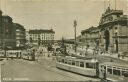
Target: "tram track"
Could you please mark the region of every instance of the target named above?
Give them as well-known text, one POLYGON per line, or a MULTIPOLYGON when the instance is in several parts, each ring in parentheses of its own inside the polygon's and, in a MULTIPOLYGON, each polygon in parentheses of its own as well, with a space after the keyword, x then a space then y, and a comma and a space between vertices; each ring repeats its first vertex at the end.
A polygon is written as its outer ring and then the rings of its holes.
MULTIPOLYGON (((42 66, 40 67, 44 67, 42 68, 48 71, 53 72, 62 76, 67 77, 71 79, 71 77, 74 81, 74 78, 70 76, 66 75, 62 73, 56 72, 56 71, 51 69, 51 68, 55 68, 55 66, 45 66, 47 65, 43 63, 43 65, 41 62, 37 62, 37 61, 33 64, 40 65, 42 66)), ((14 60, 15 62, 19 64, 20 63, 22 62, 14 60)))
MULTIPOLYGON (((41 68, 45 70, 59 75, 60 77, 64 79, 65 78, 66 78, 72 81, 81 81, 80 79, 81 77, 82 79, 82 81, 88 81, 92 80, 90 79, 97 80, 95 79, 87 77, 87 80, 86 77, 84 78, 85 77, 74 73, 72 75, 71 72, 69 72, 62 70, 58 70, 55 65, 50 66, 52 65, 50 65, 46 62, 41 62, 37 61, 39 62, 35 61, 34 60, 33 67, 35 63, 37 67, 43 67, 41 68), (74 76, 74 74, 75 74, 75 75, 74 76), (61 76, 62 76, 63 77, 61 77, 61 76), (88 79, 89 79, 90 80, 88 80, 88 79), (79 78, 79 77, 80 77, 80 78, 79 78)), ((30 64, 31 61, 27 62, 27 61, 20 60, 20 61, 15 60, 13 61, 20 64, 21 63, 25 63, 30 64)), ((58 80, 61 79, 58 77, 54 79, 58 80)), ((45 60, 44 59, 44 61, 45 61, 45 60)))
MULTIPOLYGON (((43 68, 39 70, 43 70, 43 69, 52 73, 53 74, 59 74, 57 75, 61 77, 57 77, 54 79, 58 80, 63 78, 63 79, 67 78, 68 80, 75 81, 81 81, 82 78, 82 81, 90 81, 91 80, 91 77, 89 78, 90 77, 85 78, 87 77, 83 78, 85 77, 74 73, 72 74, 71 72, 63 71, 65 70, 60 70, 56 68, 55 61, 47 59, 43 59, 40 61, 31 61, 20 59, 9 59, 9 62, 15 63, 27 66, 30 67, 28 66, 33 67, 34 65, 35 68, 33 69, 38 69, 38 67, 43 68)), ((95 80, 97 79, 93 79, 92 77, 93 80, 95 80)))

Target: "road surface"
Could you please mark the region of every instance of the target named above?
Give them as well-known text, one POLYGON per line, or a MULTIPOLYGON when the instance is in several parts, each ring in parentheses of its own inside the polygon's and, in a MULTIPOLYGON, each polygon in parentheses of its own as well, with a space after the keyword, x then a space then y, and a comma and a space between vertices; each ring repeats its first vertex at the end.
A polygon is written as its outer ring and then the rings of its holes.
POLYGON ((32 62, 34 61, 30 61, 19 59, 12 59, 14 60, 8 59, 10 60, 5 61, 4 65, 2 65, 2 78, 3 82, 6 81, 36 81, 34 82, 39 81, 86 81, 91 80, 96 81, 98 80, 99 82, 99 79, 87 77, 73 73, 66 71, 58 69, 55 66, 55 61, 54 61, 50 58, 43 58, 38 61, 32 62))

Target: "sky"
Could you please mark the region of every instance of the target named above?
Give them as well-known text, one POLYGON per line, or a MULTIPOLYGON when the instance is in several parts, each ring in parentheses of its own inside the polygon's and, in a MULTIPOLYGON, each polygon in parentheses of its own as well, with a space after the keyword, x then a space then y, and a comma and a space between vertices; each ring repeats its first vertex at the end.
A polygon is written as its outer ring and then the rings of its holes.
MULTIPOLYGON (((98 26, 101 16, 104 12, 106 8, 107 8, 109 4, 108 0, 0 0, 0 8, 3 12, 3 15, 8 15, 12 17, 14 23, 18 23, 24 26, 26 30, 27 29, 50 29, 52 28, 55 32, 55 39, 60 39, 63 37, 67 39, 74 38, 74 32, 73 21, 76 20, 77 20, 77 36, 81 34, 81 30, 83 30, 91 27, 92 26, 98 26)), ((123 10, 126 15, 128 14, 128 0, 116 0, 116 9, 123 10)), ((110 7, 113 9, 115 9, 115 0, 110 0, 110 7)))

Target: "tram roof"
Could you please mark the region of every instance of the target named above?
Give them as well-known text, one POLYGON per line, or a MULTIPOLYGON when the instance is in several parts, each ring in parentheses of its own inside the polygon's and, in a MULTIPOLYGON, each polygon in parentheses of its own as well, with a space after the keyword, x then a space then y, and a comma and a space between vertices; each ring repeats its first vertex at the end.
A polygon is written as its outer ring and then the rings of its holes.
POLYGON ((119 67, 128 68, 128 61, 127 63, 125 62, 119 62, 121 63, 117 62, 119 63, 115 62, 103 62, 105 63, 101 63, 101 65, 114 66, 112 67, 116 66, 119 67))
POLYGON ((63 57, 67 59, 75 60, 82 61, 94 62, 94 63, 99 61, 92 58, 82 57, 78 57, 66 56, 61 56, 63 59, 63 57))
POLYGON ((9 50, 6 52, 21 52, 21 50, 9 50))

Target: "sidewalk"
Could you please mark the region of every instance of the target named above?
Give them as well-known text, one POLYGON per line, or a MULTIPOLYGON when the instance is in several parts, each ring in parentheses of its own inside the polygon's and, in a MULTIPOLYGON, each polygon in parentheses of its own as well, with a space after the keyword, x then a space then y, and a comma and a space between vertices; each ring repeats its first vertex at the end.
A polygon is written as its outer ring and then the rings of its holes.
MULTIPOLYGON (((118 57, 120 56, 116 53, 109 53, 111 52, 106 53, 102 53, 102 55, 99 51, 97 55, 101 56, 105 56, 118 59, 126 61, 128 61, 128 57, 126 57, 122 58, 122 56, 118 57)), ((89 49, 87 50, 88 54, 93 54, 94 52, 94 50, 93 49, 89 49)))
POLYGON ((2 64, 3 66, 6 61, 6 59, 2 60, 4 61, 0 61, 0 82, 2 82, 2 64))
POLYGON ((102 55, 105 56, 106 56, 119 59, 121 60, 128 61, 128 57, 123 57, 125 58, 119 57, 118 58, 118 54, 109 54, 106 53, 102 55))

